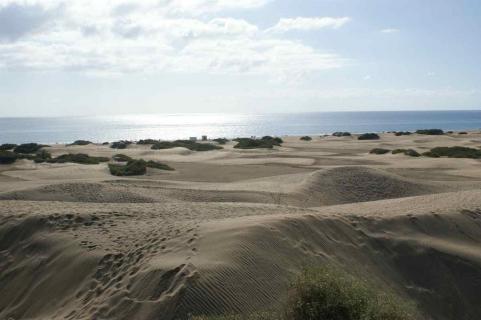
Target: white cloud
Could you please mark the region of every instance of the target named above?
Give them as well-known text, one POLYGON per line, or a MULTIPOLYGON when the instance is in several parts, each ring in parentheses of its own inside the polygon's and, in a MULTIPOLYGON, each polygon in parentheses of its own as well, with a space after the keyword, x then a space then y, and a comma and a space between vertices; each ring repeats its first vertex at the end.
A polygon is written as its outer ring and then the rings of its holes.
POLYGON ((393 28, 385 28, 387 29, 382 29, 381 32, 384 33, 388 33, 386 34, 392 33, 396 33, 400 31, 399 29, 393 28))
POLYGON ((278 23, 267 31, 281 33, 296 30, 303 31, 316 30, 328 28, 333 29, 337 29, 341 27, 350 21, 350 17, 321 17, 311 18, 300 17, 296 18, 284 18, 280 19, 278 23))
MULTIPOLYGON (((28 11, 32 7, 45 11, 54 10, 55 15, 49 15, 39 31, 37 24, 15 37, 3 37, 9 41, 0 42, 0 67, 12 70, 66 70, 98 75, 113 75, 131 72, 142 72, 151 73, 169 71, 189 73, 195 72, 233 74, 264 74, 277 78, 294 79, 311 72, 344 66, 348 61, 332 53, 324 53, 298 41, 283 39, 280 34, 263 32, 255 25, 242 19, 225 16, 230 10, 253 9, 267 4, 270 0, 146 0, 142 1, 124 0, 69 0, 0 0, 0 12, 13 4, 28 11)), ((323 28, 337 28, 347 22, 349 18, 299 18, 295 19, 281 19, 274 28, 281 30, 295 29, 304 30, 323 28)))

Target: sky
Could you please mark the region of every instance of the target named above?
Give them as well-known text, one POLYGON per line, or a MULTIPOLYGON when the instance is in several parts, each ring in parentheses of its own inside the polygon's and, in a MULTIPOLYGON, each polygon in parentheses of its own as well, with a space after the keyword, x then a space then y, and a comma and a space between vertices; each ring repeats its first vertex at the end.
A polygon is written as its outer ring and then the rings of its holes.
POLYGON ((481 1, 475 0, 136 0, 0 0, 0 117, 30 116, 62 116, 143 113, 225 112, 230 113, 308 112, 324 111, 481 109, 481 1))

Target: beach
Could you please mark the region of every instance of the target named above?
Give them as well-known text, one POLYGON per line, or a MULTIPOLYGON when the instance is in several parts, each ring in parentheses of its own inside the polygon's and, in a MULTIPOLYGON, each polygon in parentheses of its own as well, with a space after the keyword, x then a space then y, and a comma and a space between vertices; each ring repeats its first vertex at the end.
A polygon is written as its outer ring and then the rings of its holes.
POLYGON ((236 149, 234 140, 221 145, 222 149, 200 152, 181 147, 153 151, 150 145, 131 144, 120 151, 101 144, 76 145, 52 144, 45 148, 53 157, 78 153, 110 158, 117 154, 166 164, 175 170, 148 169, 144 176, 114 176, 109 171, 108 163, 85 165, 74 163, 38 163, 25 159, 0 166, 0 319, 187 319, 192 316, 251 313, 282 308, 292 279, 306 266, 335 264, 374 281, 378 286, 412 302, 425 319, 477 319, 481 313, 481 159, 415 156, 391 151, 412 149, 421 154, 437 147, 481 148, 481 133, 477 131, 437 135, 381 133, 378 140, 358 140, 358 136, 313 136, 311 141, 301 140, 299 136, 282 137, 283 143, 270 149, 236 149), (383 154, 369 153, 375 148, 388 150, 383 154))

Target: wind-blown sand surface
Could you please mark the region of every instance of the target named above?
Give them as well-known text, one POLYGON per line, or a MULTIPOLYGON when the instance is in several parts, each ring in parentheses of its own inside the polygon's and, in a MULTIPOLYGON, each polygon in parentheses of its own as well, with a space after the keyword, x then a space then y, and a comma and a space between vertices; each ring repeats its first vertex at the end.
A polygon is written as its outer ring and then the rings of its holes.
POLYGON ((0 167, 0 319, 183 319, 192 315, 251 312, 282 307, 290 280, 305 266, 332 263, 339 264, 416 303, 426 319, 481 319, 481 160, 414 157, 398 154, 374 155, 367 153, 373 148, 412 148, 422 152, 437 146, 481 147, 481 134, 471 132, 467 135, 423 136, 417 135, 397 137, 384 133, 379 141, 359 141, 354 138, 316 137, 310 142, 299 141, 299 137, 287 137, 283 146, 270 150, 235 150, 229 142, 222 151, 193 152, 180 148, 156 151, 134 144, 124 151, 96 145, 70 147, 58 144, 47 149, 54 155, 82 152, 94 156, 111 156, 118 153, 148 160, 159 160, 175 168, 172 172, 149 169, 146 176, 125 178, 111 176, 106 165, 38 164, 25 160, 0 167))

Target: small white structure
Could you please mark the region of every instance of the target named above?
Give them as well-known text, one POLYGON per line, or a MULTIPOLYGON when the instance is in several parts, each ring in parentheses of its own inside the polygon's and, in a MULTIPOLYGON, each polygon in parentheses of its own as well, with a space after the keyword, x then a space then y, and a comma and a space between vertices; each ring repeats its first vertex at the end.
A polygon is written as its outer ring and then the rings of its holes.
POLYGON ((194 142, 197 141, 197 137, 190 137, 189 140, 194 142))

